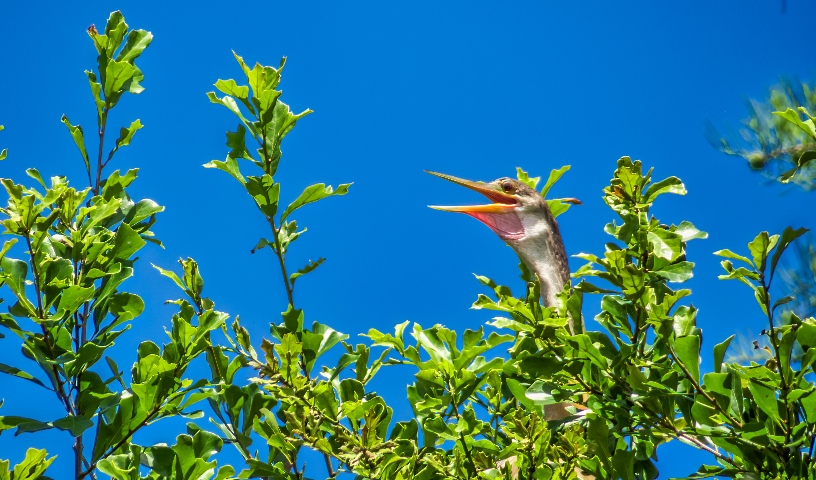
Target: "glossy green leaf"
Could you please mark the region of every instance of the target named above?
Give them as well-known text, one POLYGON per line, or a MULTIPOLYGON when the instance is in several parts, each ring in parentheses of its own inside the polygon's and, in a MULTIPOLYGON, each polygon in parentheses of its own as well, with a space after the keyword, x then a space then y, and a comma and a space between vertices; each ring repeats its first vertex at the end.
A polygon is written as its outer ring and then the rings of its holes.
POLYGON ((809 394, 801 398, 801 403, 805 413, 808 422, 812 424, 816 423, 816 391, 814 391, 809 394))
POLYGON ((300 269, 296 272, 290 275, 290 281, 293 287, 294 286, 295 280, 301 276, 305 275, 313 271, 322 264, 326 259, 322 257, 315 261, 310 260, 308 264, 300 269))
POLYGON ((101 95, 102 89, 102 85, 97 80, 96 74, 92 71, 85 70, 85 73, 88 78, 94 100, 97 110, 98 123, 101 123, 103 117, 106 104, 101 95))
POLYGON ((782 420, 779 414, 779 410, 777 402, 776 391, 770 388, 756 379, 751 378, 748 384, 749 389, 757 406, 777 424, 781 424, 782 420))
POLYGON ((649 242, 652 246, 655 255, 668 261, 673 262, 683 254, 682 238, 679 234, 668 231, 661 228, 657 228, 648 232, 647 237, 649 242))
POLYGON ((634 471, 635 452, 628 450, 617 450, 612 457, 612 464, 618 476, 623 480, 635 480, 634 471))
POLYGON ((135 225, 151 216, 164 211, 164 207, 149 199, 143 199, 138 202, 128 210, 124 220, 125 224, 135 225))
POLYGON ((535 402, 531 399, 527 397, 526 393, 528 387, 526 387, 516 380, 511 378, 507 378, 506 383, 508 388, 513 395, 523 406, 532 411, 536 410, 537 406, 535 402))
POLYGON ((715 251, 714 254, 715 255, 728 258, 733 259, 739 260, 744 262, 750 266, 753 266, 753 263, 746 257, 737 254, 727 249, 722 249, 724 250, 715 251))
POLYGON ((283 222, 291 213, 305 205, 311 203, 333 196, 345 195, 348 191, 350 184, 340 184, 335 191, 332 187, 321 183, 309 186, 291 203, 288 205, 281 215, 281 222, 283 222))
POLYGON ((247 100, 249 95, 249 88, 246 86, 237 84, 234 79, 222 80, 220 79, 215 82, 215 87, 223 93, 239 99, 240 100, 247 100))
POLYGON ((120 134, 118 139, 116 140, 114 149, 110 153, 108 157, 108 163, 116 152, 120 148, 124 146, 129 146, 135 133, 143 127, 139 119, 133 121, 129 127, 120 129, 120 134))
POLYGON ((769 236, 768 232, 761 232, 758 236, 748 244, 749 249, 752 254, 754 263, 759 271, 761 272, 765 270, 767 256, 777 243, 778 236, 769 236))
POLYGON ((6 478, 10 480, 37 480, 48 478, 42 475, 54 460, 56 456, 47 459, 47 450, 30 448, 26 450, 25 458, 21 462, 13 467, 11 476, 6 478))
POLYGON ((131 30, 128 35, 126 42, 116 57, 116 61, 133 63, 134 60, 139 57, 152 41, 153 37, 152 33, 142 30, 131 30))
POLYGON ((215 168, 227 172, 234 178, 239 181, 242 185, 246 183, 246 181, 241 173, 236 159, 232 157, 227 157, 227 160, 223 162, 217 160, 213 160, 208 163, 203 165, 206 168, 215 168))
POLYGON ((792 242, 806 233, 809 230, 805 228, 794 229, 790 227, 786 227, 779 241, 772 257, 771 266, 771 272, 775 271, 778 261, 785 250, 792 242))
POLYGON ((644 203, 652 203, 660 194, 668 193, 680 195, 684 195, 687 193, 681 180, 675 177, 669 177, 665 179, 651 184, 642 195, 641 201, 644 203))
POLYGON ((132 64, 125 61, 109 60, 106 66, 103 86, 103 90, 108 98, 112 97, 115 93, 123 91, 125 87, 133 78, 137 71, 136 67, 132 64))
POLYGON ((517 179, 531 188, 536 189, 538 183, 541 177, 529 177, 529 174, 520 167, 516 168, 517 175, 517 179))
POLYGON ((89 428, 93 427, 94 423, 90 420, 83 417, 78 417, 70 415, 51 422, 54 427, 71 433, 71 435, 75 437, 79 436, 89 428))
POLYGON ((83 159, 87 171, 90 179, 91 172, 91 168, 86 147, 84 135, 82 128, 80 125, 73 126, 64 114, 61 119, 68 129, 83 159))
POLYGON ((568 164, 558 169, 553 169, 550 173, 547 180, 542 188, 541 193, 541 197, 546 197, 553 185, 571 168, 568 164))
POLYGON ((772 112, 773 114, 783 118, 799 128, 809 136, 815 140, 816 140, 816 128, 812 119, 805 120, 801 120, 800 113, 792 108, 789 108, 784 111, 780 111, 772 112))
POLYGON ((699 353, 700 347, 700 337, 696 335, 688 335, 688 336, 677 338, 674 343, 674 349, 677 355, 677 359, 689 372, 693 380, 698 384, 700 379, 700 369, 699 371, 700 361, 699 353))
POLYGON ((51 390, 51 389, 39 380, 28 373, 19 369, 6 364, 0 363, 0 373, 2 373, 26 380, 34 383, 46 389, 51 390))
POLYGON ((693 239, 706 239, 709 235, 705 232, 701 231, 694 226, 691 222, 683 221, 674 229, 674 233, 680 235, 683 242, 687 242, 693 239))
POLYGON ((732 335, 724 341, 716 345, 715 346, 713 352, 714 362, 713 364, 715 373, 720 373, 722 370, 722 365, 724 360, 725 354, 731 342, 735 337, 735 335, 732 335))
POLYGON ((552 213, 554 218, 556 218, 560 215, 566 212, 571 207, 571 203, 566 203, 558 199, 548 199, 546 201, 552 213))
POLYGON ((92 287, 81 287, 76 285, 72 285, 63 291, 56 310, 63 315, 68 314, 72 314, 78 310, 84 303, 92 299, 95 293, 95 289, 92 287))
MULTIPOLYGON (((114 245, 110 253, 113 258, 122 259, 128 259, 145 245, 146 243, 139 234, 132 229, 127 223, 122 223, 117 230, 114 241, 114 245)), ((137 207, 135 206, 131 210, 131 212, 137 207)))
POLYGON ((654 270, 653 273, 665 279, 670 282, 684 282, 693 277, 693 271, 694 263, 685 261, 671 264, 658 270, 654 270))

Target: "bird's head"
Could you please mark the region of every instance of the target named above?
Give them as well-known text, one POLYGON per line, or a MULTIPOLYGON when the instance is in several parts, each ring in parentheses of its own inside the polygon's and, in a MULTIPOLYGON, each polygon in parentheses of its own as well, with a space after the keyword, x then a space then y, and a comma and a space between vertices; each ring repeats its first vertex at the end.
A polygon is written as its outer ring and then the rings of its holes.
POLYGON ((549 233, 553 228, 557 228, 552 214, 545 200, 536 190, 517 180, 505 177, 497 179, 489 183, 475 182, 439 173, 427 171, 431 174, 478 192, 488 198, 493 203, 478 205, 456 206, 430 206, 434 209, 467 214, 481 221, 506 242, 513 245, 533 236, 549 233))

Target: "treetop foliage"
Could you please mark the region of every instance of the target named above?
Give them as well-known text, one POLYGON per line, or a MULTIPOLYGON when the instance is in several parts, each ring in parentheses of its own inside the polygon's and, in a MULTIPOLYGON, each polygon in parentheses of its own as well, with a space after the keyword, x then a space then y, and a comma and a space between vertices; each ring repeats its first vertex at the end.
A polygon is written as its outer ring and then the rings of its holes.
POLYGON ((708 134, 710 142, 717 148, 727 154, 744 158, 750 167, 784 183, 792 182, 808 190, 816 188, 816 163, 811 162, 816 156, 816 133, 811 113, 816 113, 816 90, 809 84, 784 78, 781 85, 772 88, 768 99, 764 102, 752 100, 747 101, 749 116, 743 122, 743 128, 726 136, 722 136, 713 126, 709 125, 708 134))
MULTIPOLYGON (((307 321, 306 308, 294 300, 297 281, 324 263, 325 258, 292 268, 286 256, 304 230, 295 219, 301 207, 347 193, 351 184, 309 186, 283 206, 284 189, 275 178, 285 137, 310 110, 293 113, 278 89, 286 59, 276 67, 249 64, 235 54, 245 80, 218 80, 207 98, 237 116, 237 128, 226 133, 227 158, 204 165, 225 172, 242 185, 271 229, 252 251, 273 254, 287 300, 279 322, 271 324, 268 338, 253 337, 237 318, 218 310, 195 260, 183 258, 176 269, 155 268, 178 287, 180 298, 167 301, 178 310, 166 323, 164 344, 144 340, 130 359, 112 359, 108 350, 144 311, 143 299, 125 290, 139 251, 150 243, 160 244, 150 231, 163 208, 151 200, 134 200, 128 192, 139 171, 105 171, 120 147, 129 146, 141 124, 138 119, 122 129, 113 149, 103 151, 109 113, 126 93, 139 93, 144 75, 135 63, 153 39, 149 32, 130 29, 119 12, 112 13, 102 35, 93 27, 88 31, 98 54, 98 71, 87 72, 98 123, 98 155, 89 155, 83 129, 62 117, 88 170, 88 185, 78 189, 59 176, 46 180, 34 169, 27 170, 33 187, 2 178, 9 204, 1 209, 3 232, 11 237, 0 250, 0 279, 12 303, 0 323, 19 343, 27 365, 0 365, 8 380, 32 382, 65 411, 58 419, 0 416, 0 431, 20 435, 50 429, 61 430, 74 447, 74 478, 228 479, 233 478, 306 479, 322 473, 302 460, 307 449, 323 457, 326 476, 395 479, 546 479, 589 478, 654 479, 658 476, 657 446, 676 440, 709 453, 711 460, 687 477, 813 478, 813 446, 816 436, 815 319, 794 317, 782 327, 774 319, 791 298, 773 299, 770 292, 782 255, 805 230, 789 228, 777 236, 763 231, 745 247, 719 251, 726 280, 738 280, 753 291, 759 310, 767 318, 772 360, 745 365, 723 361, 733 336, 713 346, 714 371, 700 369, 702 336, 688 290, 679 285, 693 276, 694 263, 687 259, 686 242, 707 237, 689 221, 667 226, 649 212, 664 194, 685 195, 685 185, 675 176, 659 180, 637 160, 620 157, 603 197, 615 216, 603 229, 611 238, 595 252, 576 255, 587 262, 573 274, 577 284, 561 292, 557 305, 541 305, 539 281, 521 264, 525 288, 520 295, 486 277, 476 277, 484 288, 472 307, 499 312, 489 325, 458 332, 441 325, 426 327, 408 321, 385 331, 370 329, 359 342, 325 324, 307 321), (414 415, 395 419, 394 409, 372 387, 372 379, 395 367, 416 372, 406 392, 414 415), (173 416, 189 419, 185 429, 152 446, 137 443, 135 434, 173 416), (587 301, 597 301, 601 308, 588 332, 570 333, 568 319, 581 317, 587 301), (219 455, 225 447, 237 451, 244 463, 230 466, 219 455), (562 403, 571 415, 548 421, 546 410, 562 403), (208 366, 205 378, 193 377, 195 362, 208 366), (129 372, 118 366, 131 361, 129 372)), ((0 461, 0 479, 41 479, 54 457, 32 448, 20 465, 0 461)), ((795 112, 778 117, 802 130, 814 127, 795 112)), ((553 170, 541 191, 544 196, 569 167, 553 170)), ((535 189, 539 179, 518 168, 518 178, 535 189)), ((552 199, 553 214, 564 214, 570 203, 552 199)))

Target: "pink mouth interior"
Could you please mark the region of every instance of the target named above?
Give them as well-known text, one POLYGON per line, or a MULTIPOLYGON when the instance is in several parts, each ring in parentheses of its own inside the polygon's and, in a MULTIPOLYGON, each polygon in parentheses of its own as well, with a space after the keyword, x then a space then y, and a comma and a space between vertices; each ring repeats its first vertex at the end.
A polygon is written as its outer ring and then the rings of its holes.
POLYGON ((493 213, 471 212, 464 212, 477 219, 486 225, 504 240, 519 240, 524 237, 524 228, 518 216, 512 210, 505 213, 493 213))

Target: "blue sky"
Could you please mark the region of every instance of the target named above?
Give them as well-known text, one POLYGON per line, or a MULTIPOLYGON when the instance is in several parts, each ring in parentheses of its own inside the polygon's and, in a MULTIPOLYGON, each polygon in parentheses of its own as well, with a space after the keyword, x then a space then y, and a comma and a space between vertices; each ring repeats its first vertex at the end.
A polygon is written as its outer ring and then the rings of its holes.
MULTIPOLYGON (((742 249, 761 229, 779 233, 787 225, 815 228, 816 195, 775 185, 767 186, 743 164, 712 149, 704 137, 704 122, 736 125, 745 115, 744 98, 762 98, 782 74, 813 80, 816 69, 801 38, 816 15, 816 3, 790 0, 783 15, 778 2, 540 2, 265 2, 250 4, 201 1, 188 8, 174 2, 6 2, 0 6, 0 123, 0 148, 9 147, 9 158, 0 165, 0 176, 25 181, 24 169, 35 166, 46 176, 62 174, 84 186, 85 169, 60 118, 62 114, 93 132, 95 113, 83 70, 95 67, 95 51, 84 30, 93 22, 101 29, 111 10, 120 8, 131 26, 152 31, 156 38, 139 63, 145 75, 145 93, 124 98, 111 117, 112 128, 139 118, 145 126, 111 166, 142 169, 132 195, 152 198, 167 207, 154 229, 167 248, 146 248, 128 287, 143 296, 148 308, 116 346, 120 365, 128 365, 141 338, 159 340, 173 310, 161 303, 180 294, 150 267, 150 263, 174 269, 177 258, 191 256, 199 261, 208 293, 223 311, 240 316, 259 341, 287 304, 273 255, 249 251, 268 228, 238 184, 221 172, 201 168, 202 163, 225 157, 224 130, 236 128, 231 114, 204 97, 218 78, 241 78, 231 49, 250 61, 274 66, 286 54, 282 99, 296 110, 315 109, 287 138, 279 175, 284 199, 293 199, 307 184, 355 182, 349 195, 299 210, 298 223, 310 228, 290 253, 294 266, 325 255, 327 262, 297 285, 296 300, 310 318, 355 336, 372 328, 387 330, 407 319, 429 327, 437 322, 458 330, 480 326, 492 315, 468 309, 480 289, 473 272, 519 288, 514 253, 474 219, 426 209, 427 205, 473 202, 478 196, 422 173, 425 168, 483 181, 513 174, 517 165, 538 176, 567 163, 573 167, 551 194, 580 198, 585 203, 559 219, 568 253, 601 252, 609 238, 602 229, 614 216, 600 198, 620 155, 628 155, 654 167, 656 179, 675 174, 685 182, 689 195, 662 199, 652 212, 666 224, 689 220, 710 235, 689 245, 689 258, 696 262, 695 278, 688 282, 705 336, 703 363, 710 366, 712 346, 732 333, 762 330, 764 321, 749 292, 738 284, 718 281, 719 260, 710 253, 721 248, 742 249)), ((7 377, 1 381, 2 414, 32 415, 47 421, 61 416, 57 402, 7 377)), ((0 437, 2 456, 18 460, 27 445, 43 446, 60 455, 51 474, 57 478, 72 465, 67 433, 0 437)), ((659 448, 661 478, 690 473, 707 457, 680 445, 659 448)), ((392 370, 374 387, 394 403, 398 419, 410 414, 403 390, 413 372, 392 370)), ((10 337, 0 341, 0 362, 18 362, 17 348, 10 337)), ((141 441, 170 441, 171 428, 157 427, 141 441)))

